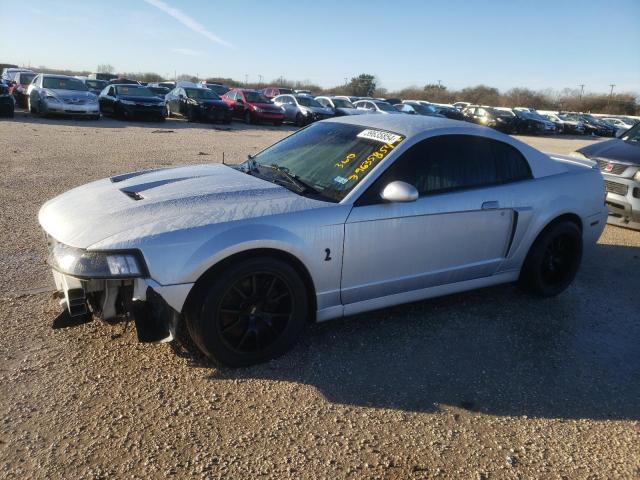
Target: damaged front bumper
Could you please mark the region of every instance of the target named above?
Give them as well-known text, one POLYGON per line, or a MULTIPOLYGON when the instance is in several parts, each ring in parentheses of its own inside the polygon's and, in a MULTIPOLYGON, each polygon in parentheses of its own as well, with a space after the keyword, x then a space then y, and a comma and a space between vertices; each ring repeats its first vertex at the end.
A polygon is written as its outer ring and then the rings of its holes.
POLYGON ((81 279, 52 270, 61 305, 73 317, 92 315, 109 322, 131 319, 135 322, 138 340, 142 342, 168 342, 174 339, 181 309, 192 284, 163 286, 147 278, 121 279, 81 279))

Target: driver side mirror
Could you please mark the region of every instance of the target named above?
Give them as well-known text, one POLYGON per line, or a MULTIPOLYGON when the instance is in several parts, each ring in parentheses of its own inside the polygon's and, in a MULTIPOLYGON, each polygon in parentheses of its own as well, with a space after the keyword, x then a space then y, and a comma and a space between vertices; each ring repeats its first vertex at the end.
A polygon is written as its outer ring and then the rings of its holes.
POLYGON ((416 188, 412 185, 406 182, 400 181, 393 181, 386 186, 381 193, 381 198, 388 202, 401 203, 414 202, 419 198, 419 194, 416 188))
POLYGON ((237 98, 239 99, 236 99, 236 103, 241 104, 243 104, 244 103, 242 99, 241 98, 237 98))

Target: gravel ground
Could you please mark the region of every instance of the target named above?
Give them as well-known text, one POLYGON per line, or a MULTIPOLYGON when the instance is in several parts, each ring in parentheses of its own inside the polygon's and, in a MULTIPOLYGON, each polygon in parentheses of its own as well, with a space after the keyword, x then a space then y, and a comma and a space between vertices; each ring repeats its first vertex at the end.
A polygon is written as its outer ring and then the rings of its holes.
MULTIPOLYGON (((0 121, 2 172, 0 183, 0 318, 5 329, 0 341, 0 479, 151 478, 456 478, 471 479, 518 478, 640 478, 640 333, 638 299, 640 280, 640 233, 608 226, 596 248, 586 257, 575 284, 559 297, 545 300, 529 297, 513 286, 503 286, 388 309, 310 327, 303 341, 290 353, 268 364, 240 370, 219 369, 174 345, 138 345, 133 330, 96 321, 73 328, 52 330, 51 325, 59 310, 51 295, 52 280, 44 262, 44 242, 35 217, 42 202, 72 187, 116 173, 158 166, 221 161, 237 162, 294 129, 232 125, 230 129, 171 120, 164 123, 38 119, 19 111, 13 121, 0 121)), ((567 153, 593 139, 522 138, 542 150, 567 153)))

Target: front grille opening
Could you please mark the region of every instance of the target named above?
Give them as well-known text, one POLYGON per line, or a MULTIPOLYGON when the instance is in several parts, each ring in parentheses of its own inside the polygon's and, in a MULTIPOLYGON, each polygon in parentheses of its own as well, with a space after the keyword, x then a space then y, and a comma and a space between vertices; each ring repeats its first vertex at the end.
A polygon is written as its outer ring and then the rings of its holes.
POLYGON ((626 195, 628 191, 628 186, 625 184, 621 184, 616 182, 605 180, 605 187, 606 191, 612 193, 620 195, 626 195))

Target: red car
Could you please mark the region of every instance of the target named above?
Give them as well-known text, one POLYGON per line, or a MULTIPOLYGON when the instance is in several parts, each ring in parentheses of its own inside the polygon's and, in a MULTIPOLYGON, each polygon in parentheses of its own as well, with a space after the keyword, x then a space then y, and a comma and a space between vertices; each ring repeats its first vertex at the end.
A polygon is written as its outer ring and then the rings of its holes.
POLYGON ((222 100, 232 108, 232 117, 243 119, 247 124, 261 122, 265 122, 272 123, 277 126, 282 125, 284 118, 284 112, 281 107, 273 104, 259 92, 255 90, 243 89, 236 88, 231 90, 222 96, 222 100))

